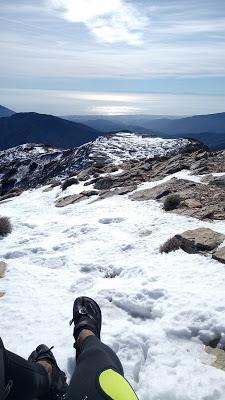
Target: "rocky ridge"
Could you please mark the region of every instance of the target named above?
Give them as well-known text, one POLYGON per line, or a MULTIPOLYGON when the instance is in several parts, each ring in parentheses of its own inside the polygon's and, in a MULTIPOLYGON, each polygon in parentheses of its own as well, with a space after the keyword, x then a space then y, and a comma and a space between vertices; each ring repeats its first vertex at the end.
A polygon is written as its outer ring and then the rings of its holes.
POLYGON ((161 159, 164 157, 166 159, 179 153, 184 153, 205 148, 204 146, 197 142, 185 139, 166 140, 159 138, 151 138, 133 134, 121 134, 105 137, 101 137, 94 141, 74 149, 64 150, 34 144, 24 145, 4 151, 0 152, 0 195, 2 200, 20 194, 21 191, 49 184, 58 184, 64 179, 79 174, 82 170, 86 174, 94 176, 96 179, 98 173, 106 173, 115 169, 115 164, 121 164, 122 168, 133 168, 137 167, 131 162, 147 159, 152 160, 156 158, 161 159), (126 164, 127 160, 131 160, 126 164))
POLYGON ((62 184, 62 195, 55 202, 57 207, 62 207, 82 201, 93 197, 94 201, 116 195, 130 194, 131 200, 136 201, 156 200, 163 203, 169 195, 178 194, 180 198, 179 204, 171 211, 173 212, 202 219, 214 219, 221 220, 225 219, 225 178, 221 176, 215 176, 211 174, 223 174, 225 170, 225 151, 209 152, 205 146, 188 140, 174 141, 152 138, 131 134, 120 134, 102 138, 75 149, 61 151, 63 150, 36 145, 27 145, 0 153, 1 200, 5 200, 10 197, 17 196, 24 190, 50 184, 49 190, 56 185, 62 184), (190 174, 204 177, 196 181, 173 178, 155 187, 136 191, 140 184, 157 181, 183 170, 188 170, 190 174), (63 194, 66 187, 82 182, 87 189, 77 194, 63 194))

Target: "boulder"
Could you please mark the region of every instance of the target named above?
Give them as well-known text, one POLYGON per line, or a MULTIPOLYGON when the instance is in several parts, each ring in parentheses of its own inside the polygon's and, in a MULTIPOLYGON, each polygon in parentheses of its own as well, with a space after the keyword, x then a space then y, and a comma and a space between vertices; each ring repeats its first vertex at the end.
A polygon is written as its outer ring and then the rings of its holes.
POLYGON ((86 200, 92 196, 97 195, 98 195, 99 192, 94 190, 89 190, 91 191, 84 191, 78 194, 66 196, 67 197, 59 198, 60 199, 56 200, 55 205, 57 207, 63 207, 80 202, 84 200, 86 200))
POLYGON ((180 242, 180 246, 185 252, 190 253, 196 253, 200 251, 209 251, 213 250, 219 246, 225 239, 225 235, 219 233, 207 228, 200 228, 192 230, 186 231, 181 234, 174 235, 180 242))
POLYGON ((214 253, 213 252, 212 258, 220 262, 225 264, 225 247, 223 247, 219 249, 214 253))
POLYGON ((0 261, 0 278, 3 278, 4 277, 7 265, 5 262, 0 261))
POLYGON ((85 169, 87 170, 82 171, 77 174, 77 179, 80 181, 85 181, 90 179, 91 177, 90 173, 90 169, 85 169))
POLYGON ((56 199, 55 206, 58 207, 63 207, 79 202, 88 198, 82 194, 74 194, 76 195, 71 195, 61 198, 60 197, 57 201, 56 199))
POLYGON ((188 188, 196 185, 192 182, 190 182, 185 180, 174 178, 173 178, 167 182, 164 183, 156 186, 150 189, 146 189, 140 190, 130 195, 131 200, 142 201, 153 199, 154 200, 158 200, 163 198, 169 195, 170 194, 180 192, 184 187, 188 188))
POLYGON ((93 190, 88 190, 90 191, 85 191, 81 192, 82 195, 86 197, 89 197, 94 196, 99 194, 99 191, 93 190))
POLYGON ((71 186, 79 183, 79 181, 76 177, 72 177, 67 179, 62 183, 61 187, 63 191, 67 189, 67 188, 71 186))
POLYGON ((103 199, 116 195, 124 195, 133 191, 137 189, 137 186, 135 185, 131 186, 129 186, 113 188, 113 189, 107 191, 103 191, 98 198, 103 199))
POLYGON ((4 292, 0 292, 0 298, 1 298, 6 294, 4 292))
POLYGON ((113 179, 109 176, 107 176, 98 180, 97 181, 94 185, 94 188, 98 190, 105 190, 110 189, 113 185, 113 179))

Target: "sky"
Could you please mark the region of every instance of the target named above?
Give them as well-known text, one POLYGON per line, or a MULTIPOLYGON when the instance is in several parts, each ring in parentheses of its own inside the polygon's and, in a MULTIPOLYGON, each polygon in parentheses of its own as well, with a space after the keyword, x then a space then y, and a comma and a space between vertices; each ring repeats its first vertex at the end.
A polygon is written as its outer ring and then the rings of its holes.
POLYGON ((225 111, 225 4, 223 0, 136 0, 0 0, 0 103, 16 111, 33 111, 50 113, 59 115, 74 114, 123 114, 135 113, 177 115, 205 114, 225 111))

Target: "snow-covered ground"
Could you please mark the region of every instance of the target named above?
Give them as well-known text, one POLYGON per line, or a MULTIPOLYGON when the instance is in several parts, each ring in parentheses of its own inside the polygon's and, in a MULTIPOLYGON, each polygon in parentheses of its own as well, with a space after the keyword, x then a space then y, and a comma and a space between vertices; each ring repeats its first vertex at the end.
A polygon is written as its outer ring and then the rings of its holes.
POLYGON ((24 144, 2 151, 0 151, 0 159, 3 159, 8 161, 12 161, 16 158, 25 159, 29 157, 30 158, 35 158, 40 155, 44 155, 50 153, 56 153, 60 151, 56 148, 51 147, 38 144, 24 144))
POLYGON ((91 149, 90 158, 101 155, 101 156, 106 157, 111 160, 118 164, 125 160, 147 158, 145 157, 153 158, 156 156, 162 156, 171 154, 176 153, 189 145, 191 141, 188 139, 165 139, 158 137, 151 137, 138 134, 121 132, 117 134, 109 136, 103 136, 96 139, 93 143, 91 149))
MULTIPOLYGON (((211 358, 205 353, 201 339, 212 338, 221 333, 225 336, 225 265, 201 255, 186 254, 181 250, 168 254, 160 254, 159 247, 164 241, 178 232, 199 227, 208 227, 225 234, 225 222, 211 223, 163 212, 160 204, 154 201, 138 202, 132 201, 126 196, 118 196, 95 202, 93 199, 63 208, 55 208, 54 202, 57 195, 61 195, 60 187, 56 187, 48 193, 40 189, 24 192, 21 196, 0 205, 0 214, 11 218, 13 225, 13 233, 1 240, 0 259, 8 264, 6 276, 0 282, 0 290, 7 293, 0 301, 0 334, 7 348, 25 357, 39 344, 55 345, 55 354, 61 366, 70 377, 74 363, 74 357, 72 329, 69 325, 74 297, 86 295, 97 299, 102 309, 103 317, 102 340, 115 350, 123 363, 126 376, 134 386, 141 400, 225 400, 225 373, 210 366, 211 358)), ((193 179, 198 179, 183 171, 172 176, 193 179)), ((69 187, 62 195, 71 193, 73 187, 69 187)), ((81 184, 75 187, 77 191, 85 189, 81 184)))

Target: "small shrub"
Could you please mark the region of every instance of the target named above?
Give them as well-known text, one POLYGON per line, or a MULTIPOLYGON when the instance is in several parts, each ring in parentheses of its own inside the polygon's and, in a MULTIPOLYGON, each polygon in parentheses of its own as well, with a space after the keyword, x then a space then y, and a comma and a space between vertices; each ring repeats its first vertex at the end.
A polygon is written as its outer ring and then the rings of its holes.
POLYGON ((8 234, 12 232, 12 226, 10 221, 9 218, 5 217, 0 217, 0 235, 3 236, 8 234))
POLYGON ((176 209, 179 205, 181 201, 181 198, 179 194, 171 194, 166 197, 164 201, 163 207, 165 211, 168 211, 176 209))
POLYGON ((67 179, 63 182, 61 187, 63 191, 67 189, 68 187, 72 185, 77 184, 79 183, 78 179, 74 177, 75 178, 71 178, 67 179))
POLYGON ((180 240, 174 236, 166 241, 163 245, 161 245, 160 249, 160 253, 167 253, 178 250, 180 247, 180 240))

